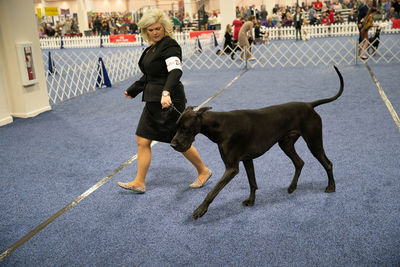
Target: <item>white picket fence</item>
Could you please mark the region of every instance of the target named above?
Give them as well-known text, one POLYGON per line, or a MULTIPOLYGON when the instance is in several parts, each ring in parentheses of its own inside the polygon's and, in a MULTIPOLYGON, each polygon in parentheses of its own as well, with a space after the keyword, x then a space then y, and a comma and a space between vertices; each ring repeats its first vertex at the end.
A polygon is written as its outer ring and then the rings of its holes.
MULTIPOLYGON (((142 38, 138 33, 135 42, 125 42, 114 43, 110 42, 109 36, 70 37, 44 38, 40 39, 40 45, 42 49, 78 48, 112 47, 140 46, 144 45, 142 38)), ((310 38, 319 38, 333 36, 351 36, 358 35, 359 33, 356 23, 345 23, 343 24, 334 24, 329 26, 321 25, 313 25, 303 26, 302 29, 306 31, 310 38)), ((295 39, 295 27, 281 27, 279 28, 265 28, 269 35, 269 40, 284 39, 295 39)), ((194 42, 194 40, 190 38, 190 32, 177 32, 174 37, 179 43, 194 42)), ((391 21, 389 21, 386 26, 382 29, 382 33, 391 34, 396 33, 400 33, 400 29, 393 29, 391 21)), ((222 30, 217 33, 219 43, 223 41, 224 33, 222 30)))

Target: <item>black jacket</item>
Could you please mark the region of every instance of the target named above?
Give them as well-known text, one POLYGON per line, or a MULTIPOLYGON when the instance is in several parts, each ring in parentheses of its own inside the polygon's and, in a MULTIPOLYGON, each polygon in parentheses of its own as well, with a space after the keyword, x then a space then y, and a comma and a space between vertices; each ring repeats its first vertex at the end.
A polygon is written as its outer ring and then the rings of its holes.
POLYGON ((169 37, 165 37, 153 46, 150 46, 144 50, 139 61, 139 66, 143 74, 141 78, 130 86, 126 91, 131 97, 135 97, 143 91, 142 100, 148 102, 160 102, 162 91, 166 90, 170 92, 171 100, 175 102, 186 101, 183 84, 179 80, 183 72, 179 69, 174 69, 169 72, 168 71, 166 63, 166 59, 173 57, 178 57, 181 63, 182 59, 182 55, 181 48, 175 40, 169 37))

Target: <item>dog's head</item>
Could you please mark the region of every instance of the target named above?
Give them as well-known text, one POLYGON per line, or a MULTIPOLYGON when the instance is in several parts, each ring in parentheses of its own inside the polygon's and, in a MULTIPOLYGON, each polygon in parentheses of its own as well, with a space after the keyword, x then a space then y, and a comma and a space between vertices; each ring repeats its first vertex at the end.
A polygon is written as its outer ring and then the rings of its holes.
POLYGON ((203 113, 212 108, 210 107, 201 108, 196 112, 193 107, 187 107, 184 111, 179 118, 177 122, 177 130, 175 135, 170 144, 173 148, 179 152, 184 152, 188 150, 191 146, 195 139, 195 136, 200 132, 201 128, 201 120, 203 113))

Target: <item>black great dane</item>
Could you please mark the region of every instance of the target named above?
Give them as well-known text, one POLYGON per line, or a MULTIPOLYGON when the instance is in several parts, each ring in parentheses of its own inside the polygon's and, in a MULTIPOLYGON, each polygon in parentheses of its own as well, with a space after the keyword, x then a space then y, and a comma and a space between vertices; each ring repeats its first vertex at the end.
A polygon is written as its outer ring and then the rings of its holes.
POLYGON ((280 147, 292 161, 295 167, 295 173, 288 190, 289 195, 297 188, 298 181, 304 162, 295 151, 295 143, 301 135, 313 155, 322 165, 328 174, 328 185, 324 191, 328 193, 335 192, 335 184, 331 163, 325 154, 323 146, 321 117, 313 109, 317 106, 334 101, 342 94, 344 85, 343 78, 339 70, 334 66, 340 80, 340 90, 335 96, 308 103, 304 102, 293 102, 251 110, 237 110, 226 112, 211 112, 207 106, 196 111, 192 107, 188 107, 182 114, 177 122, 177 130, 176 134, 171 142, 171 146, 178 151, 183 152, 190 148, 197 134, 201 133, 206 136, 212 141, 218 144, 219 151, 226 168, 222 177, 208 194, 202 203, 194 212, 192 216, 196 220, 207 212, 208 207, 220 191, 238 174, 240 160, 244 164, 250 186, 250 196, 242 204, 246 206, 253 206, 255 201, 255 192, 257 188, 253 163, 253 159, 262 155, 277 142, 280 147))

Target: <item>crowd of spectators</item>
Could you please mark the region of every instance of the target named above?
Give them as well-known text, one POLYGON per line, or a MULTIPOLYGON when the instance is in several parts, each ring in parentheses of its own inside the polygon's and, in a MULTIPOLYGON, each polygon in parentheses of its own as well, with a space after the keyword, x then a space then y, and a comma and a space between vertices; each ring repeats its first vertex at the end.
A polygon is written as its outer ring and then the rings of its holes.
MULTIPOLYGON (((343 0, 323 1, 317 0, 306 6, 303 1, 300 7, 303 15, 303 25, 309 24, 312 25, 328 25, 349 22, 356 22, 359 14, 359 8, 364 5, 364 0, 343 0)), ((236 16, 246 20, 249 16, 253 15, 260 21, 262 26, 271 27, 294 26, 293 19, 296 10, 296 6, 284 6, 284 7, 276 5, 272 10, 272 14, 268 14, 263 5, 259 9, 254 5, 250 6, 236 7, 236 16)), ((378 9, 375 20, 379 20, 400 19, 400 0, 374 0, 372 5, 378 9)))
MULTIPOLYGON (((303 21, 302 25, 328 25, 347 22, 357 22, 360 8, 364 5, 364 0, 342 0, 324 1, 316 0, 307 6, 303 2, 300 7, 303 21)), ((248 17, 253 16, 259 21, 261 26, 270 27, 295 26, 293 17, 296 11, 296 6, 287 6, 283 7, 276 5, 273 9, 271 15, 262 4, 259 9, 255 5, 249 6, 236 7, 236 16, 246 22, 248 17)), ((92 35, 107 35, 139 33, 140 30, 132 18, 131 12, 126 14, 106 15, 96 15, 89 18, 89 27, 92 35)), ((220 16, 218 11, 206 12, 201 19, 197 18, 197 14, 190 15, 182 10, 177 12, 170 11, 169 15, 176 31, 204 29, 219 29, 220 25, 220 16)), ((72 18, 66 17, 63 22, 57 21, 54 26, 44 22, 39 25, 39 38, 64 36, 81 35, 76 17, 72 18)), ((372 5, 378 9, 375 20, 400 19, 400 0, 374 0, 372 5)), ((138 14, 139 18, 142 14, 138 14)))

